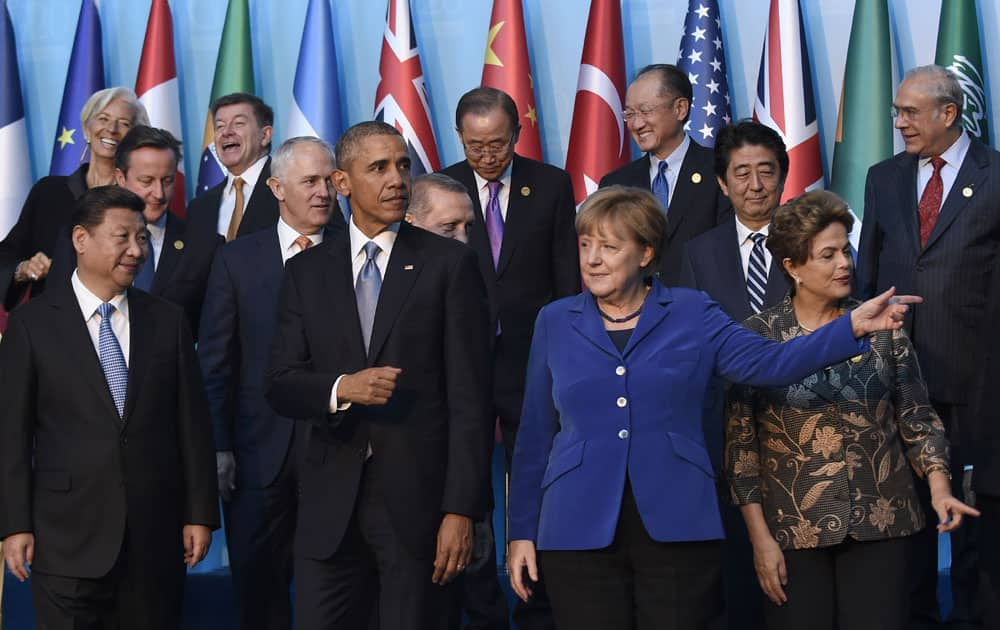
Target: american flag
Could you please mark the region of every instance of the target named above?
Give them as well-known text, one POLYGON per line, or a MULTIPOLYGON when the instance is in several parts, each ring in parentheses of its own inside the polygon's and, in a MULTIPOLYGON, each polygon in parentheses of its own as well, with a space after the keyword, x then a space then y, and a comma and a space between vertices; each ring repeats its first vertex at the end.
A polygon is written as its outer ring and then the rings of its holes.
POLYGON ((417 43, 410 12, 409 0, 389 0, 379 68, 380 80, 376 92, 374 117, 397 128, 407 142, 412 164, 411 168, 413 176, 440 170, 440 164, 430 117, 429 97, 422 70, 417 43))
POLYGON ((706 147, 714 147, 715 139, 719 130, 731 122, 730 100, 721 26, 721 16, 717 0, 690 0, 677 66, 687 73, 693 88, 693 98, 690 111, 690 116, 685 128, 693 140, 706 147))
POLYGON ((789 156, 789 167, 781 203, 814 189, 822 188, 824 183, 816 112, 811 82, 808 53, 798 0, 771 0, 768 26, 763 47, 753 119, 778 131, 786 145, 789 156))

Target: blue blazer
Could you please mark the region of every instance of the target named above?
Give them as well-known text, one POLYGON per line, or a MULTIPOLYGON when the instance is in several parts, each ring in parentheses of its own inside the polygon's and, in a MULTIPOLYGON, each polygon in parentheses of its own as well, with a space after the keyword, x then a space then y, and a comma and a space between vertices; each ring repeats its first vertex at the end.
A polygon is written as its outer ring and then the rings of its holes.
POLYGON ((532 540, 540 550, 580 550, 604 548, 613 541, 627 472, 642 520, 652 538, 660 542, 722 539, 723 535, 713 470, 702 433, 702 404, 713 373, 735 382, 774 387, 796 381, 826 366, 867 350, 868 341, 854 339, 848 314, 811 335, 782 344, 764 339, 733 321, 704 293, 687 289, 669 289, 654 281, 635 329, 623 353, 619 352, 606 332, 590 292, 557 301, 543 308, 537 319, 527 372, 527 389, 513 461, 509 510, 511 540, 532 540))

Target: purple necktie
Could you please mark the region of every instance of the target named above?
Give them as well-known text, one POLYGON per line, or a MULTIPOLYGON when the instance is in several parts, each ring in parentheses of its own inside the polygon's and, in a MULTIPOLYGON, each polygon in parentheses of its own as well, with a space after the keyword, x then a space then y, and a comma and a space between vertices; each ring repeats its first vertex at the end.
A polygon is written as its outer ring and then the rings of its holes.
POLYGON ((487 183, 489 191, 489 199, 486 208, 486 213, 485 222, 495 269, 498 264, 503 237, 504 223, 501 212, 499 194, 502 183, 497 181, 491 181, 487 183))

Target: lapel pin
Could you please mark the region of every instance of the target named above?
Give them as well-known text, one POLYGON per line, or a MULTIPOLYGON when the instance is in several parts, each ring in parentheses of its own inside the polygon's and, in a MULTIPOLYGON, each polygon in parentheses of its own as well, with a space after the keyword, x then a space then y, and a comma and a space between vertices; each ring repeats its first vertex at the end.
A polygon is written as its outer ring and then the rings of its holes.
POLYGON ((702 181, 702 177, 700 173, 696 172, 691 175, 691 180, 694 184, 698 184, 702 181))
POLYGON ((523 186, 520 191, 522 196, 526 197, 530 196, 531 192, 531 188, 528 186, 523 186))
POLYGON ((973 191, 972 187, 965 187, 962 191, 962 195, 966 198, 971 198, 973 195, 973 191))
POLYGON ((181 250, 183 249, 185 245, 183 241, 181 240, 178 240, 174 241, 173 246, 176 250, 181 250))
POLYGON ((414 269, 414 266, 411 264, 407 264, 409 265, 404 265, 403 269, 408 271, 414 269))
POLYGON ((862 361, 863 357, 863 355, 856 355, 849 360, 854 363, 858 363, 862 361))

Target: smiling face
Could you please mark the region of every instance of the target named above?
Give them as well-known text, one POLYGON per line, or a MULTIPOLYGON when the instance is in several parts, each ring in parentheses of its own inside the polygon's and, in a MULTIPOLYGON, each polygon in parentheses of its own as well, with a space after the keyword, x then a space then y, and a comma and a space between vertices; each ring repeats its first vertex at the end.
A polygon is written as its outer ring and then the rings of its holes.
POLYGON ((651 153, 661 159, 665 158, 682 142, 684 134, 683 128, 690 104, 687 99, 663 94, 661 81, 655 72, 639 76, 629 87, 626 94, 625 109, 629 115, 626 121, 629 131, 636 144, 642 151, 651 153))
POLYGON ((334 169, 329 153, 316 144, 302 143, 294 147, 291 161, 281 174, 281 178, 271 177, 267 182, 279 203, 280 215, 285 222, 300 234, 306 235, 318 233, 329 222, 333 209, 333 200, 335 196, 330 183, 330 176, 334 169))
POLYGON ((105 301, 131 286, 139 270, 149 254, 148 235, 143 217, 139 213, 126 208, 112 208, 106 209, 102 223, 90 229, 78 225, 73 228, 72 238, 77 257, 77 267, 80 278, 90 290, 105 301))
POLYGON ((825 303, 833 303, 850 296, 853 265, 853 257, 846 227, 838 221, 828 226, 814 237, 810 245, 809 257, 802 265, 796 265, 787 258, 782 262, 796 283, 796 294, 816 299, 825 303))
POLYGON ((961 131, 961 125, 956 123, 957 109, 954 104, 941 105, 934 96, 933 78, 921 76, 915 76, 905 80, 901 85, 893 105, 899 113, 895 118, 894 125, 899 131, 904 141, 906 152, 923 157, 940 155, 952 145, 961 131))
POLYGON ((156 223, 169 208, 174 194, 176 171, 175 153, 171 150, 149 147, 142 147, 131 152, 128 157, 128 171, 124 173, 118 168, 115 173, 117 184, 133 192, 142 198, 145 203, 144 217, 147 223, 156 223))
POLYGON ((272 126, 260 126, 250 103, 238 103, 220 107, 216 112, 214 118, 215 147, 220 161, 233 175, 240 175, 269 151, 272 134, 272 126))
POLYGON ((114 99, 102 110, 94 115, 87 121, 85 137, 90 146, 93 158, 113 161, 116 149, 120 141, 133 125, 136 113, 128 103, 121 99, 114 99))
POLYGON ((743 225, 755 231, 760 229, 769 223, 773 211, 779 204, 784 185, 777 157, 770 148, 759 145, 745 145, 734 149, 730 153, 725 179, 718 178, 719 187, 729 197, 737 217, 743 225))
POLYGON ((579 235, 579 252, 581 272, 586 287, 597 298, 611 302, 617 302, 620 297, 632 293, 644 280, 644 270, 651 262, 654 255, 653 248, 639 243, 620 234, 608 221, 604 221, 597 230, 579 235))
POLYGON ((403 219, 408 205, 411 179, 410 160, 404 140, 398 135, 381 134, 360 137, 349 161, 333 172, 333 181, 338 193, 349 197, 353 222, 370 239, 392 224, 403 219))

